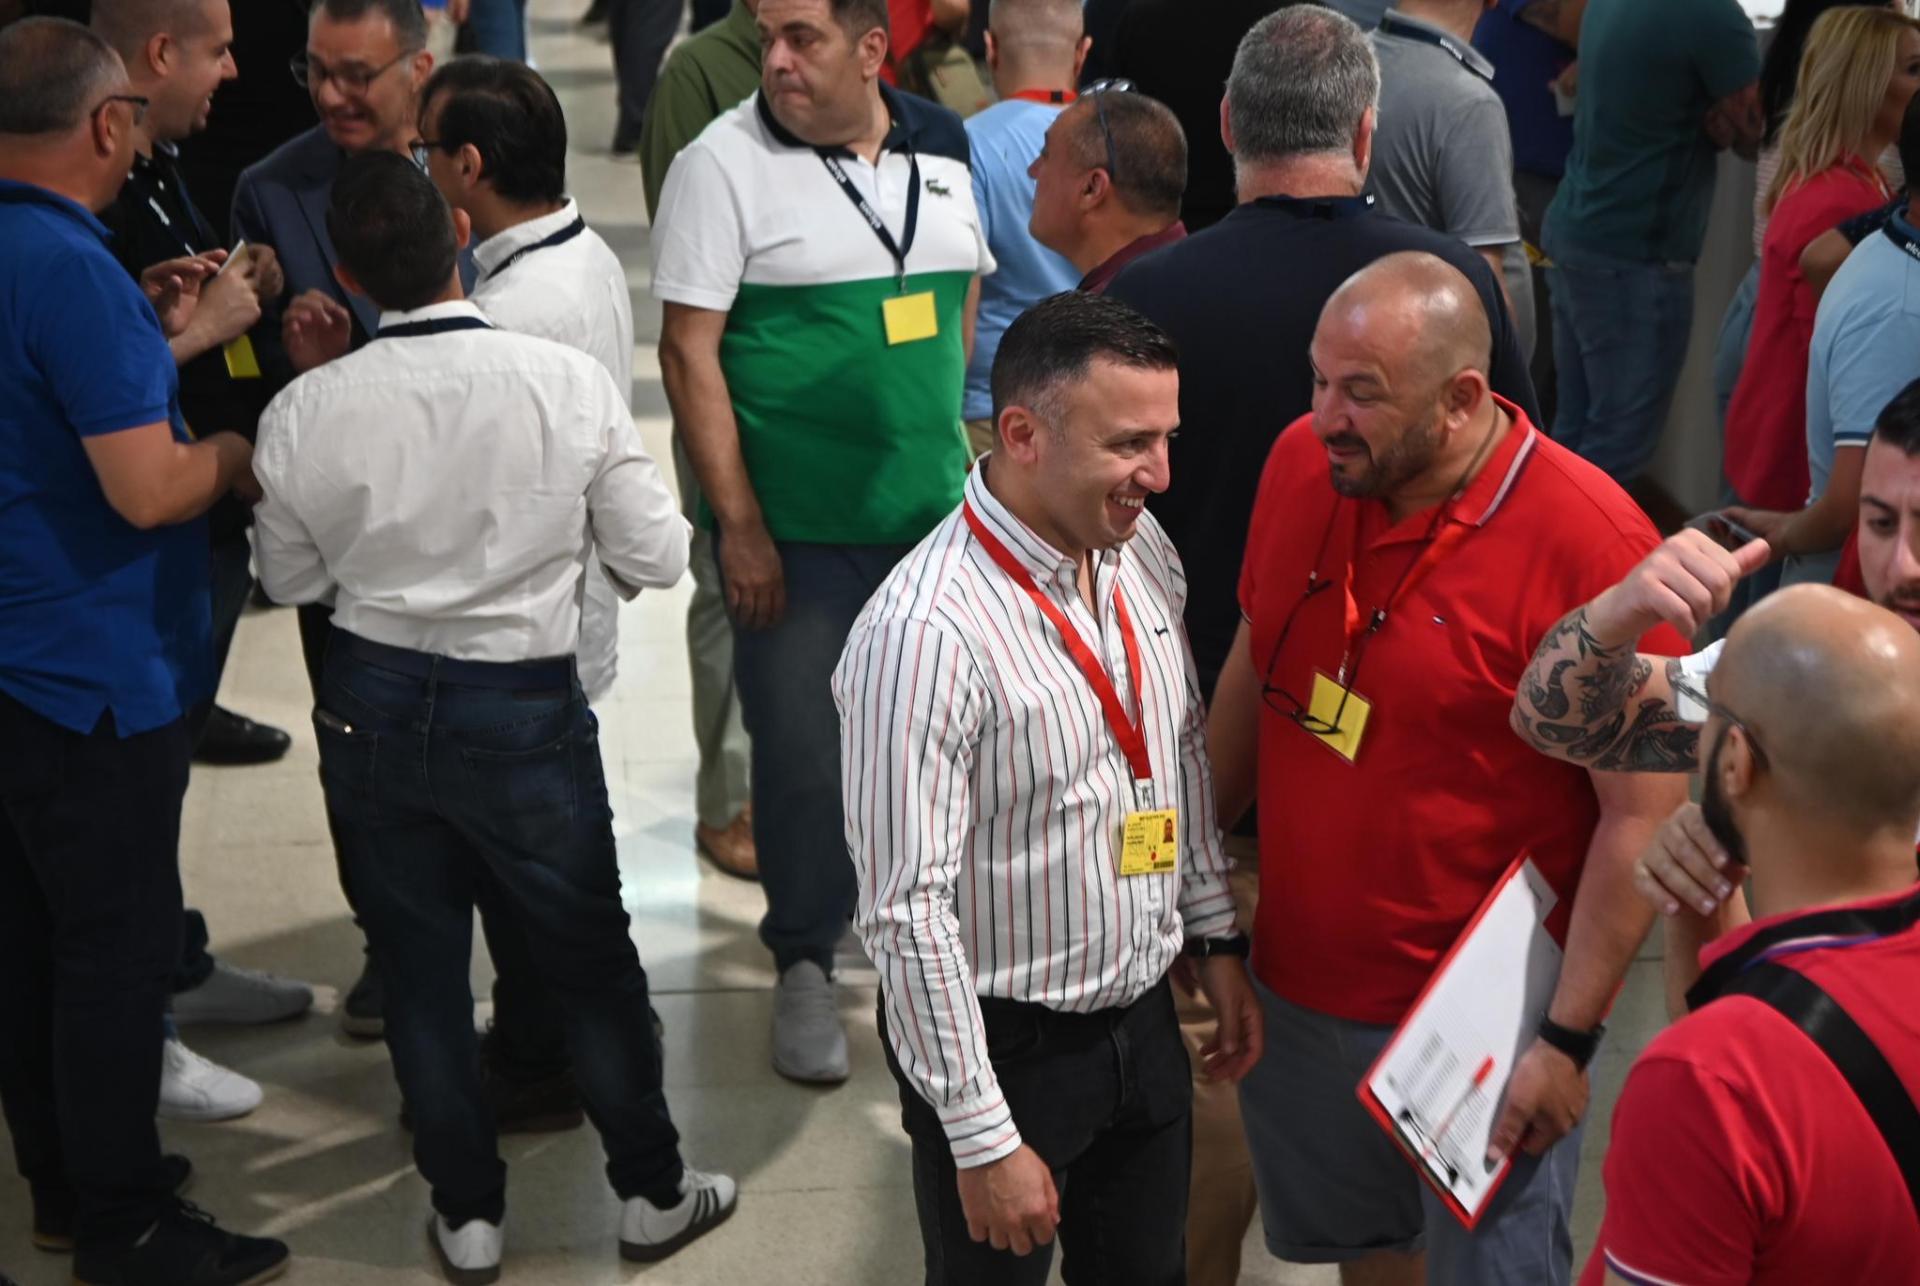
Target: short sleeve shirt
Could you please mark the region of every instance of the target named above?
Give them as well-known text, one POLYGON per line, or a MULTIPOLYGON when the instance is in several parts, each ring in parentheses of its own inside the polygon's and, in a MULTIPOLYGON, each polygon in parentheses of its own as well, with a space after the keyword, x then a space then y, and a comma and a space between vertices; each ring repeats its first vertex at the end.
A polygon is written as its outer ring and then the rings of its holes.
MULTIPOLYGON (((1307 415, 1290 426, 1275 444, 1261 481, 1240 582, 1255 668, 1266 684, 1307 704, 1317 673, 1334 680, 1343 667, 1348 568, 1356 620, 1389 610, 1346 680, 1371 709, 1357 754, 1351 762, 1266 703, 1260 710, 1258 800, 1262 862, 1252 966, 1265 984, 1294 1004, 1356 1022, 1397 1023, 1510 863, 1526 852, 1569 906, 1598 816, 1598 802, 1586 770, 1541 755, 1512 734, 1509 721, 1517 685, 1539 641, 1568 611, 1619 580, 1658 540, 1642 512, 1601 472, 1535 430, 1513 405, 1501 402, 1514 424, 1437 526, 1432 509, 1392 525, 1381 501, 1338 498, 1330 484, 1327 458, 1307 415), (1432 549, 1441 556, 1416 578, 1408 569, 1432 549), (1332 589, 1307 594, 1310 571, 1332 589)), ((1643 651, 1684 654, 1685 641, 1665 626, 1642 642, 1643 651)))
POLYGON ((1009 99, 968 118, 965 124, 971 147, 973 191, 985 237, 998 269, 982 281, 973 354, 967 368, 963 416, 971 421, 991 415, 990 374, 1001 336, 1012 321, 1038 300, 1074 288, 1081 276, 1071 262, 1036 241, 1029 231, 1036 186, 1027 170, 1042 148, 1047 130, 1062 109, 1062 105, 1009 99))
POLYGON ((1701 128, 1712 105, 1758 80, 1759 54, 1753 23, 1737 0, 1591 0, 1582 24, 1574 146, 1548 221, 1557 239, 1592 252, 1640 262, 1695 263, 1702 249, 1719 156, 1701 128))
POLYGON ((1897 215, 1884 230, 1863 241, 1834 276, 1820 302, 1809 349, 1806 410, 1806 448, 1810 483, 1807 500, 1824 494, 1837 448, 1866 446, 1880 413, 1907 384, 1920 377, 1920 257, 1920 233, 1897 215))
MULTIPOLYGON (((1616 1106, 1605 1164, 1606 1213, 1582 1286, 1601 1286, 1607 1269, 1631 1283, 1685 1282, 1688 1286, 1787 1286, 1813 1282, 1909 1282, 1920 1256, 1920 1226, 1894 1158, 1840 1072, 1799 1029, 1758 999, 1735 995, 1711 1001, 1656 1037, 1631 1070, 1616 1106)), ((1781 955, 1779 962, 1800 970, 1836 999, 1881 1051, 1910 1094, 1920 1096, 1920 1032, 1910 1000, 1920 983, 1920 933, 1911 930, 1878 941, 1781 955)), ((1754 924, 1707 948, 1702 961, 1720 958, 1778 920, 1754 924)))
POLYGON ((1512 150, 1505 110, 1491 84, 1492 66, 1479 52, 1432 25, 1390 11, 1372 38, 1382 72, 1379 120, 1367 182, 1385 213, 1453 235, 1470 246, 1487 247, 1519 242, 1520 236, 1512 179, 1512 150))
POLYGON ((776 540, 833 544, 911 544, 923 536, 957 504, 969 457, 960 415, 964 379, 963 312, 972 277, 996 266, 981 231, 970 180, 967 136, 956 114, 923 100, 884 90, 895 123, 875 166, 845 150, 838 155, 847 175, 901 245, 913 174, 918 175, 918 218, 901 283, 895 260, 816 152, 781 127, 758 94, 718 119, 673 160, 653 231, 654 293, 661 301, 728 313, 720 356, 739 429, 743 457, 770 532, 776 540), (882 309, 889 299, 932 292, 937 335, 889 345, 882 309))
POLYGON ((0 374, 0 690, 47 719, 77 733, 90 733, 109 715, 116 733, 127 737, 171 723, 213 688, 207 538, 204 519, 143 531, 126 522, 109 503, 84 448, 84 439, 167 421, 179 441, 191 440, 179 410, 176 366, 152 308, 108 247, 106 229, 93 215, 67 199, 26 184, 0 183, 0 374))
POLYGON ((1555 179, 1563 174, 1573 142, 1573 117, 1561 114, 1551 85, 1575 58, 1574 50, 1521 18, 1523 11, 1539 0, 1500 0, 1480 18, 1472 43, 1494 65, 1493 86, 1506 108, 1516 169, 1555 179))
POLYGON ((1831 168, 1794 186, 1776 203, 1765 237, 1747 359, 1728 406, 1724 450, 1726 475, 1743 503, 1769 510, 1798 510, 1808 499, 1808 415, 1813 404, 1809 349, 1815 330, 1817 301, 1800 268, 1799 259, 1809 243, 1844 220, 1877 207, 1886 199, 1883 183, 1864 161, 1831 168))

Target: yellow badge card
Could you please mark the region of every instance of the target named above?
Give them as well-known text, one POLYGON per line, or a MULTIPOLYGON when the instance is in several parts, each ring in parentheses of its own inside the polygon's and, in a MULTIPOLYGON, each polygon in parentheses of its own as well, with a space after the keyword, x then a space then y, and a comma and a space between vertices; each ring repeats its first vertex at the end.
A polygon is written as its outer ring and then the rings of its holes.
POLYGON ((930 290, 887 298, 882 304, 887 343, 891 346, 932 338, 938 335, 938 324, 935 293, 930 290))
POLYGON ((248 335, 243 334, 224 345, 223 352, 229 376, 234 379, 257 379, 263 376, 248 335))
POLYGON ((1337 713, 1339 722, 1336 731, 1313 732, 1322 742, 1351 763, 1356 757, 1371 709, 1370 703, 1355 693, 1346 691, 1325 674, 1316 672, 1308 711, 1309 717, 1322 726, 1333 726, 1337 713))
POLYGON ((1178 837, 1177 809, 1129 812, 1126 816, 1123 827, 1120 873, 1124 876, 1171 873, 1177 868, 1178 837))

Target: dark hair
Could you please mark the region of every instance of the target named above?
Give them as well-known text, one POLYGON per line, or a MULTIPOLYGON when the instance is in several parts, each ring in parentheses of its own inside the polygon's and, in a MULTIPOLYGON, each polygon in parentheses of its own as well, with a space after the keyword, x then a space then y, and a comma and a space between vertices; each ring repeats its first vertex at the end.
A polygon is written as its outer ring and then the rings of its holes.
MULTIPOLYGON (((353 21, 371 14, 383 16, 391 23, 398 43, 403 52, 416 52, 426 47, 428 34, 426 18, 420 0, 314 0, 310 14, 322 13, 335 21, 353 21)), ((261 0, 236 0, 236 3, 259 3, 261 0)))
POLYGON ((125 79, 120 60, 106 40, 81 24, 57 17, 23 18, 0 29, 0 135, 30 136, 75 129, 125 79))
POLYGON ((1166 332, 1129 305, 1105 296, 1072 291, 1044 298, 1014 320, 1003 334, 990 371, 994 422, 1009 405, 1029 406, 1057 425, 1063 386, 1084 379, 1096 357, 1144 371, 1177 368, 1178 350, 1166 332))
POLYGON ((516 203, 557 202, 564 197, 567 132, 563 109, 550 85, 526 64, 482 55, 465 55, 436 70, 425 86, 420 102, 420 118, 424 121, 434 100, 443 99, 432 142, 450 153, 469 143, 481 154, 483 175, 502 198, 516 203))
POLYGON ((867 31, 877 27, 888 34, 891 42, 891 27, 887 0, 828 0, 831 17, 853 38, 857 39, 867 31))
POLYGON ((445 290, 454 272, 458 250, 450 209, 431 179, 409 160, 391 152, 379 151, 358 155, 345 162, 333 185, 326 224, 342 263, 376 304, 385 310, 406 311, 427 305, 445 290))
MULTIPOLYGON (((1862 0, 1789 0, 1777 22, 1760 73, 1759 86, 1765 129, 1763 144, 1775 144, 1791 107, 1806 43, 1817 20, 1829 10, 1842 6, 1860 4, 1862 0)), ((1868 0, 1868 7, 1888 7, 1885 3, 1874 5, 1868 0)))
POLYGON ((1920 456, 1920 378, 1908 384, 1889 402, 1876 419, 1872 439, 1885 442, 1898 448, 1907 456, 1920 456))
MULTIPOLYGON (((1920 166, 1920 95, 1916 95, 1904 113, 1899 137, 1897 141, 1897 151, 1904 172, 1920 176, 1920 170, 1905 170, 1908 165, 1920 166)), ((1910 179, 1908 183, 1910 189, 1915 181, 1910 179)))
POLYGON ((1082 162, 1090 167, 1107 165, 1106 142, 1099 123, 1102 110, 1113 141, 1115 171, 1111 175, 1116 192, 1128 209, 1137 214, 1178 219, 1186 188, 1188 169, 1188 143, 1177 116, 1161 102, 1138 92, 1102 91, 1098 102, 1089 104, 1078 122, 1082 162))
POLYGON ((140 58, 148 41, 160 33, 178 37, 200 34, 202 6, 194 0, 93 0, 90 11, 89 26, 111 44, 131 68, 136 59, 140 58))

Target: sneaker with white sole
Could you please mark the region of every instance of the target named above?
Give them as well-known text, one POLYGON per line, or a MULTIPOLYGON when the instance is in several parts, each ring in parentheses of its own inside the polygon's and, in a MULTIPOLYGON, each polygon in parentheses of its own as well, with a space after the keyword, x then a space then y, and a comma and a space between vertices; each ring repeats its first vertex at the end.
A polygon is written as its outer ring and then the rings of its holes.
POLYGON ((314 1000, 312 988, 305 983, 217 961, 212 972, 199 986, 173 995, 172 1012, 177 1023, 188 1024, 258 1025, 291 1019, 307 1012, 314 1000))
POLYGON ((210 1122, 234 1119, 251 1113, 263 1101, 263 1092, 258 1083, 195 1054, 177 1038, 167 1039, 164 1047, 158 1116, 164 1120, 210 1122))
POLYGON ((844 1082, 849 1074, 847 1040, 837 1007, 835 986, 821 966, 812 961, 802 961, 787 968, 777 982, 773 1008, 772 1065, 780 1075, 803 1083, 830 1084, 844 1082))
POLYGON ((429 1233, 436 1255, 447 1278, 459 1286, 488 1286, 500 1278, 504 1244, 503 1226, 477 1218, 469 1220, 456 1229, 443 1216, 436 1213, 430 1220, 429 1233))
POLYGON ((669 1256, 728 1219, 737 1207, 737 1185, 731 1177, 704 1173, 687 1168, 680 1182, 681 1198, 677 1204, 664 1210, 643 1197, 634 1197, 624 1202, 619 1247, 623 1258, 638 1262, 656 1262, 669 1256))

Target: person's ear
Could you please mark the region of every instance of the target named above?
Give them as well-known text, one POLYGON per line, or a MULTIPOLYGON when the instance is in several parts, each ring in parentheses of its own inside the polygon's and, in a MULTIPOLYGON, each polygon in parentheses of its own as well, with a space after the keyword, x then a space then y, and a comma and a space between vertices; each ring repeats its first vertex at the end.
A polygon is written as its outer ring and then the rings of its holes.
POLYGON ((1753 751, 1753 745, 1745 729, 1731 724, 1723 735, 1723 748, 1719 754, 1719 784, 1722 795, 1729 800, 1744 800, 1753 793, 1758 773, 1758 766, 1753 751))
POLYGON ((1230 155, 1234 152, 1234 141, 1229 100, 1223 95, 1220 106, 1220 136, 1223 144, 1230 155))
POLYGON ((1073 75, 1074 84, 1078 84, 1082 76, 1092 43, 1092 36, 1083 36, 1078 44, 1074 58, 1073 75))
POLYGON ((986 61, 989 70, 997 70, 1000 58, 999 42, 993 30, 989 29, 983 33, 984 48, 986 61))
POLYGON ((1479 410, 1490 391, 1485 374, 1475 369, 1469 368, 1456 374, 1448 383, 1443 395, 1446 412, 1450 422, 1457 427, 1470 421, 1479 410))
POLYGON ((466 210, 456 208, 451 210, 451 214, 457 247, 463 250, 469 245, 472 235, 472 219, 466 210))
POLYGON ((1356 129, 1353 141, 1353 158, 1357 170, 1363 181, 1369 171, 1377 121, 1377 110, 1370 105, 1363 113, 1356 129))
POLYGON ((1046 431, 1044 424, 1030 409, 1017 405, 1004 408, 1000 413, 996 429, 996 453, 1004 453, 1007 457, 1024 465, 1033 465, 1037 460, 1039 435, 1046 431))
POLYGON ((332 273, 337 283, 351 295, 370 298, 350 270, 342 263, 334 263, 332 273))
POLYGON ((856 49, 863 76, 867 80, 877 79, 888 59, 889 51, 889 38, 886 30, 876 27, 865 33, 859 40, 856 49))
POLYGON ((456 159, 462 180, 469 186, 475 185, 486 177, 484 158, 472 142, 461 145, 456 155, 456 159))
POLYGON ((1080 196, 1080 203, 1084 211, 1090 212, 1103 206, 1113 194, 1114 190, 1110 173, 1105 168, 1097 167, 1088 171, 1083 181, 1080 196))
POLYGON ((163 77, 168 74, 172 60, 177 48, 171 35, 163 32, 152 35, 142 48, 142 56, 148 69, 155 74, 163 77))
POLYGON ((410 66, 412 87, 413 92, 417 96, 431 76, 435 65, 434 54, 429 50, 424 49, 413 55, 410 66))

